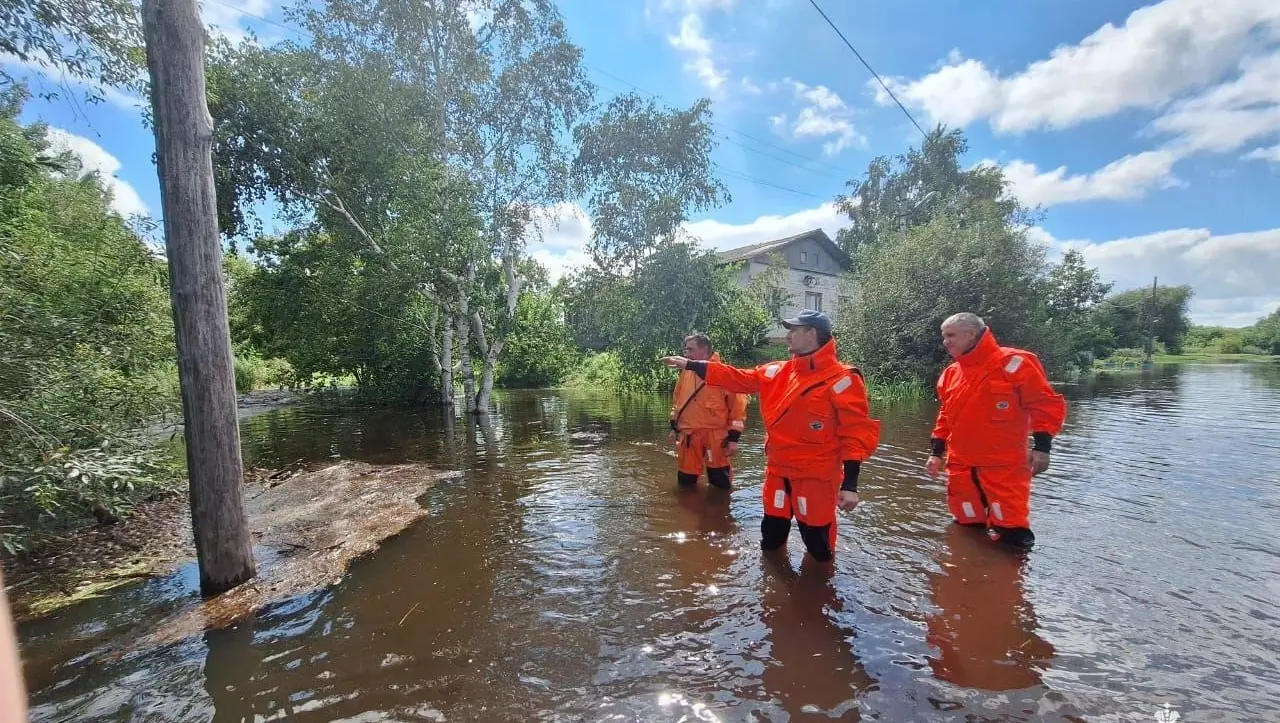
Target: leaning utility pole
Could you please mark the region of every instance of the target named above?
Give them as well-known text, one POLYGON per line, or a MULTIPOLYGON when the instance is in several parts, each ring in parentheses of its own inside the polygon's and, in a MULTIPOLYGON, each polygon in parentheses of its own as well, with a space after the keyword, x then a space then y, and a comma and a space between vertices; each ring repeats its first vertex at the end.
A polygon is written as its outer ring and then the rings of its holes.
POLYGON ((192 520, 202 591, 206 596, 228 590, 256 575, 244 503, 237 410, 212 165, 212 121, 207 107, 204 68, 205 32, 195 0, 143 0, 144 36, 151 83, 151 97, 169 274, 171 304, 176 334, 192 520))

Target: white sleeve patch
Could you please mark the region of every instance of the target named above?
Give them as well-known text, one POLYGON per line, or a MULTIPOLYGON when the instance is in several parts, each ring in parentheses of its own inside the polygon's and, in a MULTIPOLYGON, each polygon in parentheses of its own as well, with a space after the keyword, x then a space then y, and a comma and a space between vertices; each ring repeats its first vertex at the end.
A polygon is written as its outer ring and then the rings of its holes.
POLYGON ((1019 369, 1023 362, 1023 357, 1014 355, 1010 358, 1004 368, 1007 373, 1014 373, 1019 369))
POLYGON ((852 382, 851 378, 849 376, 845 376, 836 383, 832 388, 834 393, 838 394, 843 392, 851 386, 852 382))
POLYGON ((765 371, 765 375, 766 379, 772 379, 778 374, 779 370, 779 365, 775 364, 767 367, 765 371))

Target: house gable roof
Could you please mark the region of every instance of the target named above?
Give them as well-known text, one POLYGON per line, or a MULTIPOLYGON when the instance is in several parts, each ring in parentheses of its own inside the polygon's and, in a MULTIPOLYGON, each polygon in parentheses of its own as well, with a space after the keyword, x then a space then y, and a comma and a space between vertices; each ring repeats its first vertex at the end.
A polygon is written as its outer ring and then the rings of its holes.
POLYGON ((719 264, 726 264, 739 262, 781 251, 792 244, 807 240, 814 241, 821 246, 847 271, 852 269, 852 262, 848 255, 819 227, 792 236, 721 251, 717 253, 719 264))

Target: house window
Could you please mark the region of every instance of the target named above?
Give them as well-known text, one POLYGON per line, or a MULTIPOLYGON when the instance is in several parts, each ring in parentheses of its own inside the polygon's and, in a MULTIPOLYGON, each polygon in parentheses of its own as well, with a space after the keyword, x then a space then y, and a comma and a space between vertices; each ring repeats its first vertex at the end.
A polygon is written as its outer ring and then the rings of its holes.
POLYGON ((822 293, 806 292, 805 297, 805 308, 811 309, 817 311, 822 311, 822 293))
POLYGON ((807 252, 801 250, 800 255, 800 263, 807 263, 808 259, 807 258, 807 252))

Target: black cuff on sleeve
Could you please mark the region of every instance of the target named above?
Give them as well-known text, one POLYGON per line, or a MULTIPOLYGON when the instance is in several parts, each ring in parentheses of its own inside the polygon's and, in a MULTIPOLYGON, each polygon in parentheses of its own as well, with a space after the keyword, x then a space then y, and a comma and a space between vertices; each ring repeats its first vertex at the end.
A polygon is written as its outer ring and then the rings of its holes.
POLYGON ((671 419, 670 421, 669 419, 669 425, 672 431, 678 431, 678 428, 675 420, 671 419))
POLYGON ((705 380, 707 371, 707 362, 703 360, 689 360, 687 363, 687 369, 694 372, 701 379, 705 380))
POLYGON ((860 462, 855 460, 847 460, 843 461, 844 477, 841 487, 842 491, 858 492, 858 478, 860 470, 860 462))
POLYGON ((739 441, 742 433, 740 430, 732 429, 727 432, 726 442, 735 442, 735 443, 739 441))
POLYGON ((942 457, 945 453, 945 439, 935 437, 930 439, 930 454, 933 456, 942 457))
POLYGON ((1052 436, 1047 432, 1036 432, 1032 434, 1034 442, 1033 445, 1033 450, 1048 453, 1051 451, 1052 441, 1052 436))

